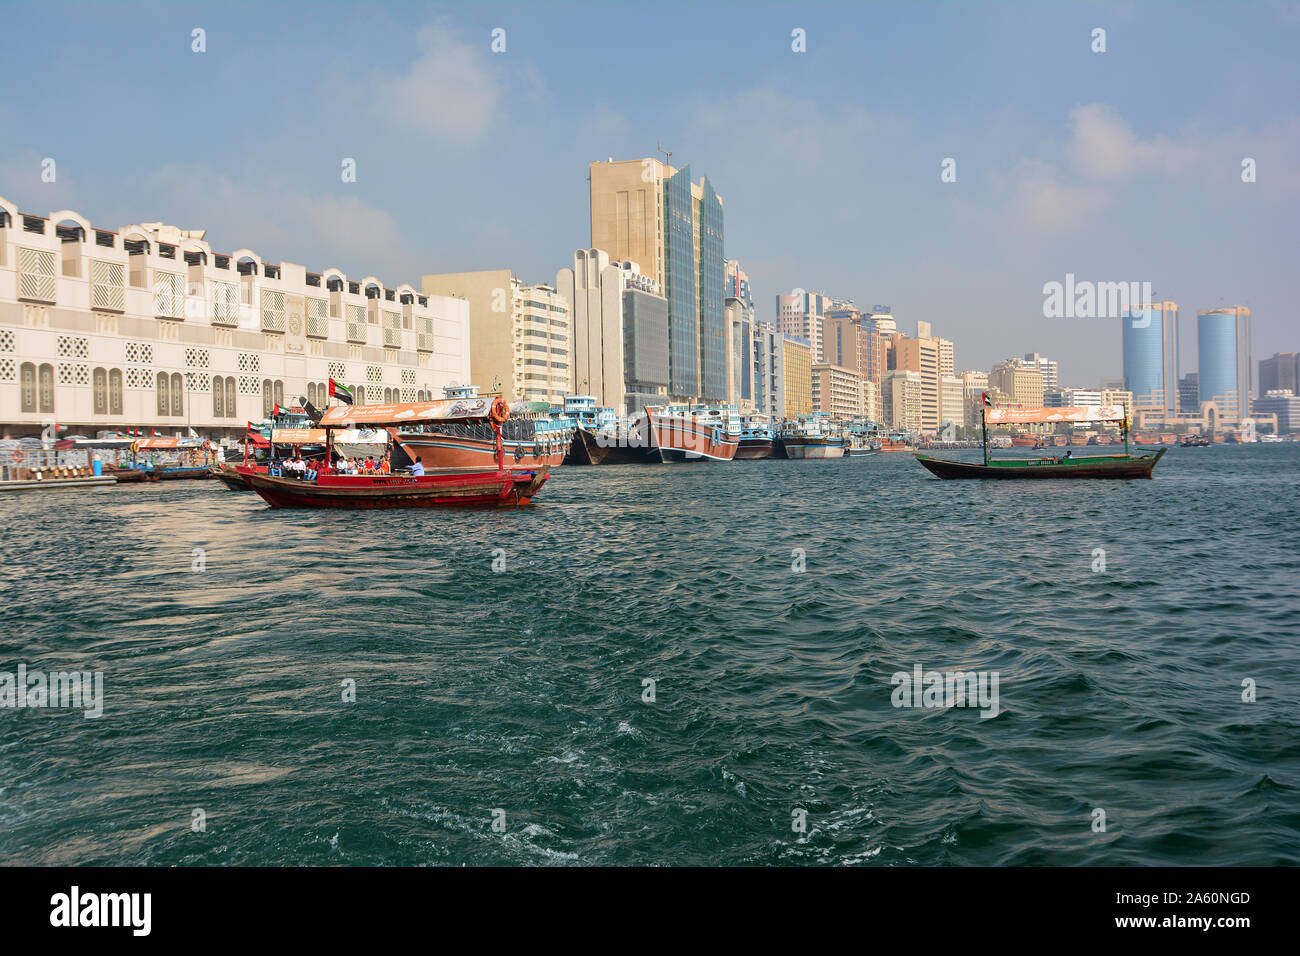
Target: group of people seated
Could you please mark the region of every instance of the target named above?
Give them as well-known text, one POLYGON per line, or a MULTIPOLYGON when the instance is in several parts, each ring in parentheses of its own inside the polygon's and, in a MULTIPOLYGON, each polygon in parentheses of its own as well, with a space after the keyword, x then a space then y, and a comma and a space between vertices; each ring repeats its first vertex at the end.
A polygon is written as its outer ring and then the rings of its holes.
POLYGON ((336 456, 334 463, 334 471, 339 474, 352 475, 385 475, 390 473, 390 460, 387 454, 377 459, 373 456, 368 456, 364 458, 351 458, 344 456, 336 456))
POLYGON ((268 463, 268 475, 276 477, 287 477, 315 481, 324 463, 313 460, 304 459, 296 453, 292 458, 273 460, 268 463))

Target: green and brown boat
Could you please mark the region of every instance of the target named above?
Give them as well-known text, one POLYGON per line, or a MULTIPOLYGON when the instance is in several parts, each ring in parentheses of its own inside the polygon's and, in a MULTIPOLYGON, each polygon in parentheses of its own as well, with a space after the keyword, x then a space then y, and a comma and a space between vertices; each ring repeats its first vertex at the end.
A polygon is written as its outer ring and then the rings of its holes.
POLYGON ((952 461, 917 453, 916 460, 937 477, 946 479, 1150 479, 1155 465, 1167 451, 1163 448, 1153 454, 1131 455, 1129 451, 1127 414, 1123 406, 1079 406, 1031 409, 991 408, 985 396, 982 409, 983 463, 952 461), (989 424, 1022 424, 1059 422, 1119 422, 1124 439, 1125 453, 1075 457, 1069 448, 1062 454, 1049 457, 993 460, 989 453, 987 428, 989 424))

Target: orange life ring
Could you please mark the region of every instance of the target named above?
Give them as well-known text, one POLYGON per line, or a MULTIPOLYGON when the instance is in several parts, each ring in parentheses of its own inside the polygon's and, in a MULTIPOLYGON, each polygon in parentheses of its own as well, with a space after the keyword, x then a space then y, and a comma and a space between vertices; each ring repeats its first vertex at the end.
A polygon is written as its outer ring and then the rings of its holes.
POLYGON ((24 458, 23 453, 19 450, 14 450, 11 457, 14 462, 21 462, 24 458))
POLYGON ((505 422, 509 416, 509 406, 504 400, 498 397, 492 403, 489 414, 489 419, 498 424, 505 422))

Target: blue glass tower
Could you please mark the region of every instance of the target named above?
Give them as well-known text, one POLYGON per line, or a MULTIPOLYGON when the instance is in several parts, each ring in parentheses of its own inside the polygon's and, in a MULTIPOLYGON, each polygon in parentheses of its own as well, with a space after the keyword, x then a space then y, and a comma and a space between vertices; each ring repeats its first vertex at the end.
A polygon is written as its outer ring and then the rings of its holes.
POLYGON ((703 195, 699 205, 699 245, 698 256, 699 286, 701 396, 706 400, 725 400, 727 395, 726 364, 727 345, 724 307, 725 269, 722 202, 706 177, 702 182, 703 195))
POLYGON ((1198 335, 1199 399, 1201 403, 1214 402, 1225 417, 1237 418, 1248 414, 1252 387, 1250 349, 1249 310, 1241 306, 1199 311, 1197 326, 1198 335))
POLYGON ((1177 390, 1179 366, 1177 322, 1177 306, 1172 301, 1133 308, 1122 320, 1122 342, 1125 388, 1133 393, 1136 408, 1160 409, 1170 416, 1177 414, 1177 390))
POLYGON ((669 309, 669 390, 671 395, 685 397, 699 395, 699 337, 698 314, 700 297, 698 291, 699 276, 695 267, 693 203, 691 193, 690 167, 688 166, 664 180, 664 264, 666 291, 669 309))

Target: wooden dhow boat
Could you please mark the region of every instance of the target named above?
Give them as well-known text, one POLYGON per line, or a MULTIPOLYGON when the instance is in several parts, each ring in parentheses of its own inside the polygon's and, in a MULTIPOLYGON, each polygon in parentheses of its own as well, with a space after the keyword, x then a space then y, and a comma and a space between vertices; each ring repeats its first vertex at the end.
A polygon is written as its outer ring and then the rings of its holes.
POLYGON ((934 458, 919 453, 914 457, 929 471, 942 479, 1149 479, 1155 465, 1165 453, 1164 447, 1154 454, 1135 456, 1129 454, 1127 414, 1123 406, 1080 406, 1032 409, 991 408, 985 395, 982 404, 983 463, 962 462, 934 458), (1126 453, 1110 455, 1074 456, 1072 450, 1052 457, 992 460, 989 453, 987 425, 995 424, 1063 423, 1095 422, 1120 422, 1126 453))
POLYGON ((684 405, 645 406, 651 445, 663 462, 704 461, 731 461, 736 457, 741 433, 740 420, 734 406, 728 405, 684 405))
POLYGON ((326 430, 327 449, 332 450, 332 432, 336 429, 364 426, 393 429, 415 425, 489 421, 496 435, 495 467, 440 470, 425 474, 341 474, 328 465, 320 469, 314 479, 247 472, 247 484, 273 507, 345 508, 349 509, 451 507, 506 507, 527 506, 549 476, 549 466, 522 468, 508 467, 499 426, 509 417, 509 407, 502 399, 477 398, 364 406, 338 405, 324 411, 319 424, 326 430))

